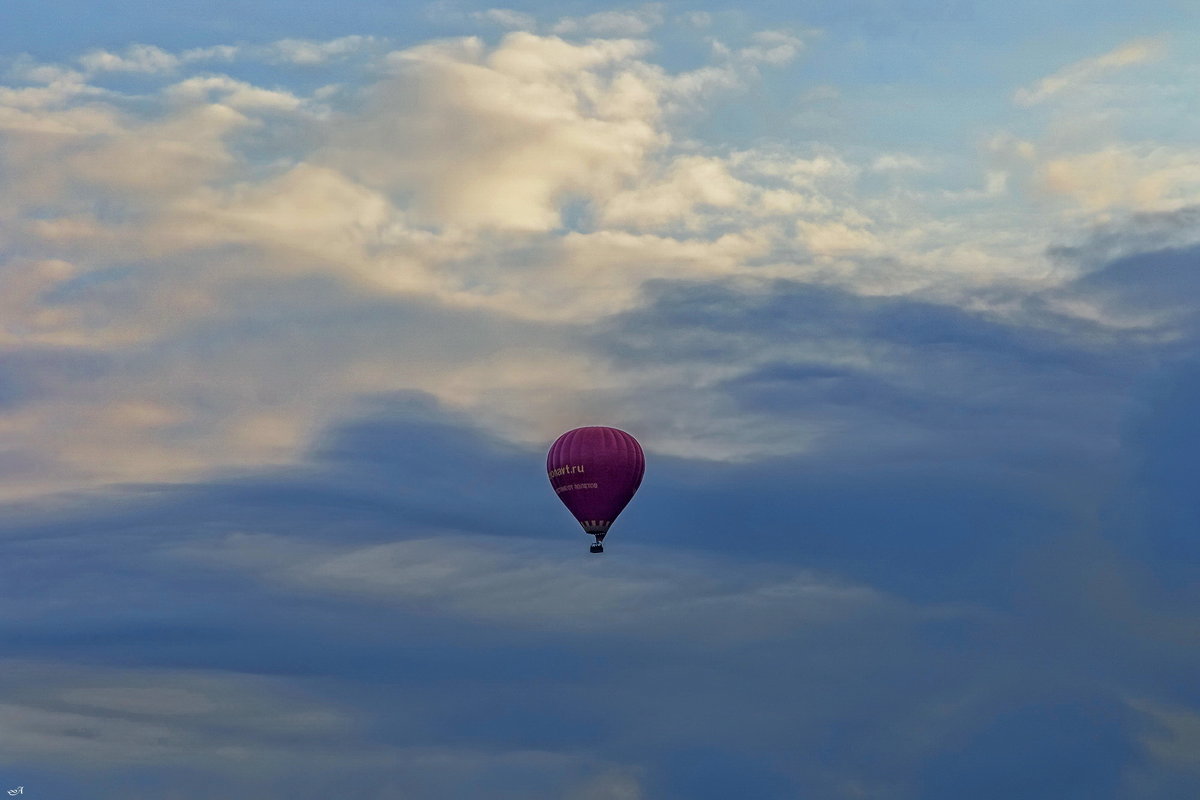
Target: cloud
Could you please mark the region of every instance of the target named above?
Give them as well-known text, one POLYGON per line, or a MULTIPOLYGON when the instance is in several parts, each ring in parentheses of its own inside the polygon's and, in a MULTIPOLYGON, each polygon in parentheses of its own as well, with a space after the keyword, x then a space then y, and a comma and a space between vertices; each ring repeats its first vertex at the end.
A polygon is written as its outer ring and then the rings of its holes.
POLYGON ((472 17, 478 20, 489 22, 504 28, 530 31, 536 29, 538 25, 536 18, 528 14, 505 8, 495 8, 480 12, 473 12, 472 17))
POLYGON ((282 39, 262 45, 238 44, 232 45, 224 44, 186 50, 178 55, 179 62, 188 64, 209 62, 264 61, 268 63, 307 67, 313 67, 327 65, 358 53, 369 52, 385 43, 380 37, 365 35, 349 35, 329 40, 298 39, 294 38, 282 39))
MULTIPOLYGON (((326 65, 355 54, 369 51, 381 45, 383 40, 378 37, 363 35, 350 35, 328 40, 319 40, 287 38, 261 45, 242 44, 221 44, 172 53, 150 44, 133 44, 120 53, 97 49, 84 54, 77 60, 84 73, 90 77, 101 77, 106 73, 138 73, 146 75, 170 75, 194 64, 252 61, 307 67, 326 65)), ((28 79, 43 79, 63 69, 55 65, 38 65, 35 69, 27 63, 18 72, 28 79)))
POLYGON ((207 61, 232 62, 247 50, 244 46, 224 44, 201 48, 193 48, 182 52, 179 57, 186 62, 200 62, 207 61))
POLYGON ((622 191, 607 201, 601 213, 602 220, 608 224, 617 224, 637 228, 657 228, 679 222, 688 227, 698 228, 702 224, 692 216, 698 206, 729 208, 737 206, 748 198, 750 187, 729 174, 727 166, 723 160, 694 156, 678 158, 670 167, 669 173, 658 183, 644 183, 636 188, 622 191))
POLYGON ((667 141, 658 127, 659 101, 653 73, 631 60, 645 50, 643 45, 633 41, 598 40, 583 46, 518 32, 509 35, 493 53, 486 53, 476 40, 424 46, 392 55, 398 76, 374 88, 374 109, 368 118, 343 127, 332 149, 332 162, 364 182, 413 195, 413 211, 434 224, 533 232, 549 231, 561 224, 560 205, 572 197, 603 196, 637 174, 646 155, 667 141), (400 153, 392 145, 398 135, 407 143, 400 153))
POLYGON ((1058 72, 1039 81, 1033 87, 1019 89, 1014 95, 1014 102, 1021 106, 1031 106, 1039 104, 1063 92, 1068 92, 1105 74, 1131 66, 1155 60, 1163 53, 1165 46, 1161 39, 1142 38, 1131 41, 1105 54, 1071 64, 1058 72))
POLYGON ((676 18, 679 23, 698 29, 702 29, 707 28, 713 24, 713 17, 709 12, 695 11, 691 11, 680 15, 676 18))
POLYGON ((1185 706, 1171 706, 1152 701, 1131 701, 1132 707, 1146 715, 1153 722, 1153 729, 1147 733, 1144 743, 1150 754, 1156 759, 1176 768, 1195 774, 1200 774, 1200 715, 1192 708, 1185 706))
POLYGON ((809 251, 818 256, 830 256, 849 253, 875 255, 882 255, 886 248, 866 227, 857 225, 852 226, 839 222, 814 223, 801 220, 797 222, 798 234, 809 251))
POLYGON ((1169 247, 1117 258, 1084 276, 1054 296, 1063 300, 1069 299, 1090 308, 1095 317, 1115 326, 1128 328, 1146 337, 1160 337, 1165 341, 1182 338, 1189 340, 1196 330, 1197 319, 1190 299, 1200 292, 1200 276, 1194 266, 1200 248, 1194 245, 1174 249, 1169 247))
MULTIPOLYGON (((6 699, 0 729, 13 745, 5 750, 5 770, 24 778, 27 791, 86 786, 90 796, 114 800, 129 793, 131 782, 153 782, 170 787, 171 797, 194 798, 251 789, 257 796, 314 798, 338 788, 364 797, 379 791, 400 791, 406 796, 466 797, 488 785, 488 796, 512 800, 532 796, 636 800, 642 796, 636 769, 566 747, 552 748, 483 745, 469 742, 423 743, 420 738, 388 742, 389 715, 361 707, 349 710, 325 697, 333 687, 326 683, 216 671, 100 667, 11 659, 4 662, 6 699), (372 715, 386 732, 369 736, 362 723, 372 715)), ((404 714, 425 716, 427 724, 438 717, 435 709, 424 708, 413 698, 404 714)))
POLYGON ((126 713, 174 716, 201 714, 213 710, 213 703, 203 695, 188 689, 147 687, 125 688, 89 688, 67 690, 60 695, 64 701, 70 704, 126 713))
POLYGON ((633 10, 614 10, 598 12, 581 18, 564 17, 550 27, 551 32, 558 34, 583 34, 597 36, 643 36, 664 22, 663 7, 662 3, 650 3, 633 10))
POLYGON ((872 170, 883 172, 911 170, 921 170, 928 169, 927 165, 918 158, 908 154, 900 153, 889 153, 877 157, 871 166, 872 170))
POLYGON ((1200 150, 1157 146, 1132 146, 1112 145, 1098 151, 1046 158, 1039 166, 1038 178, 1045 192, 1070 198, 1085 211, 1093 214, 1115 210, 1150 211, 1168 211, 1194 205, 1200 201, 1200 150))
MULTIPOLYGON (((4 766, 46 795, 128 798, 131 786, 181 797, 633 798, 730 796, 899 797, 1062 794, 1039 764, 1066 765, 1090 795, 1187 796, 1192 786, 1196 545, 1196 209, 1188 203, 1187 144, 1078 142, 1051 130, 997 138, 983 165, 860 143, 800 143, 785 135, 733 146, 707 115, 718 104, 734 125, 762 110, 750 91, 763 72, 793 64, 809 35, 769 32, 720 44, 688 72, 669 70, 649 40, 593 38, 581 27, 568 39, 530 34, 424 42, 384 55, 385 40, 222 45, 163 56, 132 50, 95 56, 93 67, 23 63, 0 93, 0 467, 7 580, 0 585, 4 766), (650 453, 651 472, 600 560, 538 477, 546 444, 566 427, 602 421, 635 431, 650 453), (1141 199, 1092 203, 1089 169, 1141 199), (988 170, 1005 175, 1005 191, 983 192, 988 170)), ((588 24, 657 25, 650 16, 588 24)))
POLYGON ((350 721, 345 715, 313 702, 298 702, 275 680, 216 672, 102 668, 8 660, 5 665, 7 703, 0 726, 11 745, 5 755, 10 760, 78 768, 82 766, 127 767, 133 765, 198 764, 233 766, 254 754, 276 759, 284 755, 283 743, 289 740, 299 746, 350 731, 350 721))
POLYGON ((136 44, 128 47, 121 55, 103 50, 92 51, 79 58, 79 62, 84 69, 91 73, 107 72, 161 73, 174 71, 181 63, 178 57, 152 45, 136 44))
MULTIPOLYGON (((1011 791, 1034 797, 1045 781, 1015 768, 1046 754, 1082 769, 1095 748, 1109 754, 1109 768, 1087 771, 1089 791, 1102 794, 1139 769, 1173 790, 1188 773, 1144 756, 1143 734, 1165 734, 1130 712, 1126 699, 1187 691, 1195 650, 1177 646, 1188 620, 1176 601, 1172 626, 1155 607, 1140 608, 1105 576, 1104 548, 1094 541, 1063 544, 1060 487, 1112 458, 1056 460, 1052 438, 1036 433, 1037 457, 999 463, 969 438, 958 452, 921 447, 918 458, 890 462, 869 430, 863 452, 706 465, 660 455, 603 560, 586 555, 583 538, 545 486, 531 481, 544 452, 473 431, 469 419, 397 400, 358 413, 327 439, 322 455, 306 468, 240 473, 217 482, 88 498, 71 511, 5 519, 9 573, 0 622, 9 652, 39 653, 44 660, 23 672, 5 664, 3 693, 17 723, 50 737, 6 768, 27 776, 36 764, 90 785, 93 797, 118 797, 135 779, 169 784, 185 797, 253 789, 259 796, 317 797, 335 783, 369 796, 397 788, 413 796, 476 796, 482 784, 519 797, 594 797, 600 790, 644 796, 726 794, 741 786, 835 797, 848 786, 903 796, 971 790, 1007 774, 1011 791), (81 659, 137 663, 137 669, 57 675, 45 658, 81 659), (63 753, 69 738, 99 732, 97 762, 63 753), (221 724, 224 701, 240 708, 221 724), (204 664, 202 671, 153 665, 204 664)), ((626 326, 627 346, 640 334, 669 362, 686 371, 721 335, 742 338, 746 350, 720 350, 716 361, 733 361, 762 347, 744 320, 776 325, 779 355, 787 355, 838 319, 873 329, 884 342, 919 343, 929 370, 905 389, 946 382, 956 349, 986 353, 963 361, 1002 364, 1022 335, 952 312, 837 294, 762 293, 756 305, 704 285, 664 293, 649 320, 705 320, 664 341, 663 329, 626 326)), ((869 397, 884 408, 921 409, 871 372, 774 364, 726 388, 752 404, 757 392, 797 389, 815 399, 791 405, 794 428, 827 397, 845 407, 869 397)), ((1044 387, 1079 416, 1077 397, 1105 395, 1063 385, 1044 387)), ((1087 362, 1050 359, 1044 377, 1087 372, 1087 362)), ((953 401, 928 411, 957 439, 953 401)), ((963 419, 989 429, 973 409, 963 419)), ((982 381, 980 403, 997 387, 982 381)), ((996 440, 1022 438, 1003 427, 996 440)))
MULTIPOLYGON (((14 81, 48 85, 63 81, 81 82, 84 76, 82 72, 64 65, 40 63, 26 53, 12 60, 6 72, 5 77, 14 81)), ((13 90, 5 88, 6 93, 13 90)))
POLYGON ((263 89, 227 76, 205 76, 186 79, 168 88, 166 92, 169 97, 188 104, 200 103, 214 99, 235 109, 271 108, 288 111, 297 110, 303 103, 302 99, 286 91, 263 89))
POLYGON ((637 776, 629 771, 611 770, 588 780, 572 790, 563 800, 642 800, 645 796, 642 790, 642 786, 637 776))
POLYGON ((380 41, 374 36, 351 35, 327 41, 318 41, 299 39, 282 39, 257 51, 268 60, 297 65, 317 65, 370 48, 380 41))
POLYGON ((789 31, 764 30, 753 33, 750 38, 753 44, 738 48, 731 47, 721 40, 713 39, 709 41, 713 63, 671 76, 669 83, 670 91, 666 108, 675 113, 701 113, 710 96, 739 89, 758 79, 763 65, 774 68, 784 67, 798 56, 804 45, 804 40, 789 31))
MULTIPOLYGON (((4 464, 9 495, 141 480, 189 481, 215 470, 303 462, 321 431, 373 395, 416 390, 521 444, 540 443, 560 426, 601 417, 646 424, 652 450, 687 457, 734 460, 817 452, 850 428, 848 411, 805 425, 749 400, 763 392, 737 382, 771 365, 806 361, 810 347, 787 357, 751 317, 732 317, 724 334, 679 322, 657 327, 645 320, 669 292, 708 284, 740 305, 808 285, 865 297, 912 296, 920 309, 975 308, 1013 328, 1092 323, 1120 328, 1121 315, 1071 293, 1055 297, 1059 317, 1030 319, 1024 299, 1066 284, 1076 268, 1041 253, 1055 223, 977 213, 983 194, 942 215, 942 197, 900 185, 911 158, 893 152, 854 154, 823 145, 728 148, 684 140, 679 128, 697 100, 730 90, 799 53, 801 37, 766 30, 740 49, 718 46, 709 64, 674 74, 651 61, 650 43, 621 38, 574 41, 514 32, 492 46, 472 37, 421 44, 384 56, 375 82, 336 94, 267 87, 230 75, 190 72, 201 62, 299 57, 305 47, 231 45, 179 54, 175 68, 137 98, 96 86, 82 72, 24 65, 46 83, 0 90, 6 177, 0 200, 8 224, 0 278, 3 342, 21 350, 22 372, 1 423, 13 447, 4 464), (641 367, 621 361, 612 331, 625 320, 636 320, 668 347, 682 340, 715 342, 708 358, 641 367), (897 176, 881 189, 871 186, 870 173, 885 169, 897 176)), ((810 360, 868 381, 886 374, 888 359, 921 363, 857 329, 842 336, 815 333, 832 350, 810 360)), ((1183 153, 1145 156, 1171 174, 1145 184, 1149 207, 1185 202, 1183 153)), ((312 45, 330 59, 354 52, 373 58, 378 39, 346 37, 312 45)), ((1054 168, 1059 190, 1086 193, 1088 168, 1054 168)), ((882 421, 872 430, 895 442, 921 426, 901 423, 886 434, 882 421)))
POLYGON ((1027 310, 1013 318, 984 309, 972 312, 910 298, 862 297, 851 291, 781 280, 771 284, 659 282, 650 305, 604 323, 600 345, 617 354, 614 368, 664 376, 661 385, 639 380, 638 392, 661 398, 648 406, 642 429, 657 431, 658 448, 695 457, 697 448, 714 449, 726 457, 756 458, 793 453, 823 460, 856 453, 859 441, 877 454, 966 446, 964 453, 990 451, 989 461, 1003 464, 1013 440, 1000 431, 1037 427, 1041 437, 1056 429, 1066 448, 1099 446, 1119 402, 1119 374, 1134 367, 1138 358, 1110 339, 1111 354, 1096 353, 1087 342, 1102 331, 1093 323, 1074 332, 1057 321, 1036 322, 1027 310), (1094 399, 1087 422, 1070 400, 1078 391, 1094 399), (916 410, 936 407, 963 413, 957 420, 943 414, 924 416, 916 410), (1071 389, 1057 381, 1082 382, 1071 389))
POLYGON ((804 40, 788 31, 778 30, 767 30, 757 32, 752 35, 753 45, 738 50, 738 56, 746 61, 762 63, 779 66, 789 63, 797 57, 804 45, 804 40))
POLYGON ((887 599, 864 587, 851 586, 808 574, 772 574, 766 567, 725 575, 721 561, 674 556, 669 563, 655 550, 634 558, 656 566, 638 567, 634 561, 610 572, 582 559, 549 554, 541 541, 448 535, 359 549, 304 548, 298 551, 283 539, 266 535, 236 534, 216 548, 176 550, 176 556, 193 563, 249 570, 297 591, 356 595, 437 616, 458 616, 521 628, 579 632, 703 638, 712 635, 750 640, 774 636, 799 626, 832 624, 862 614, 897 613, 887 599))

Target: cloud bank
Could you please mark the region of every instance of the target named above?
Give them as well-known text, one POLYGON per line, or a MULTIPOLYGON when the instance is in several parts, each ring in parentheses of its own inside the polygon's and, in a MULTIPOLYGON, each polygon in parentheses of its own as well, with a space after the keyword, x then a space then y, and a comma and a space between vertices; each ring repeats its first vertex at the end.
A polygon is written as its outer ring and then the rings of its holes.
POLYGON ((1131 124, 1176 95, 1138 77, 1171 61, 1147 40, 990 92, 1014 117, 952 147, 795 133, 854 125, 864 89, 807 66, 822 53, 819 33, 649 5, 541 21, 520 11, 441 8, 443 24, 489 28, 402 44, 375 36, 82 49, 55 64, 15 58, 0 88, 0 472, 7 579, 0 587, 5 739, 24 781, 60 795, 151 796, 566 798, 753 797, 1159 797, 1195 794, 1197 509, 1194 488, 1199 357, 1196 153, 1178 126, 1131 124), (653 468, 604 561, 585 561, 540 478, 545 445, 568 426, 618 424, 643 440, 653 468))
MULTIPOLYGON (((317 432, 371 394, 418 389, 521 442, 538 443, 558 428, 602 416, 621 424, 641 424, 664 391, 679 396, 679 418, 647 441, 653 450, 721 459, 807 450, 814 435, 737 408, 723 389, 784 358, 883 378, 890 355, 862 342, 795 342, 790 352, 662 370, 631 369, 594 336, 652 305, 660 287, 711 284, 756 298, 790 285, 833 287, 859 297, 909 297, 1018 331, 1031 322, 995 297, 1063 288, 1075 275, 1043 255, 1047 243, 974 226, 970 210, 938 221, 935 194, 923 210, 890 189, 870 191, 871 173, 901 174, 920 162, 892 151, 854 160, 833 150, 724 149, 681 138, 672 131, 704 97, 727 92, 799 57, 804 42, 786 31, 762 31, 743 43, 715 48, 712 64, 674 74, 654 63, 651 42, 624 38, 574 40, 516 31, 493 45, 476 38, 438 41, 386 53, 369 36, 173 53, 147 45, 81 56, 81 70, 25 62, 0 97, 5 140, 4 343, 22 373, 1 422, 11 444, 4 462, 8 496, 126 481, 185 480, 220 469, 284 463, 302 458, 317 432), (255 59, 310 68, 374 49, 379 55, 357 85, 305 93, 198 68, 255 59), (128 72, 153 76, 158 88, 137 96, 105 85, 104 76, 128 72)), ((1120 187, 1092 162, 1104 158, 1148 204, 1168 191, 1176 205, 1191 198, 1183 154, 1153 168, 1115 153, 1048 158, 1040 168, 1044 185, 1100 210, 1120 187)), ((1058 310, 1115 328, 1123 323, 1064 300, 1058 310)), ((637 19, 660 19, 650 6, 637 19)))

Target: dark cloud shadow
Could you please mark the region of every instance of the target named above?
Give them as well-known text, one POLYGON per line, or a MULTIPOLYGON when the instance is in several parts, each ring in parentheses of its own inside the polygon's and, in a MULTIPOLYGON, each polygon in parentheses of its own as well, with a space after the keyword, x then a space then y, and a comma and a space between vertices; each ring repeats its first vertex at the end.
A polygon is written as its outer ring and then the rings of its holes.
MULTIPOLYGON (((1186 324, 1159 351, 1145 341, 1099 347, 1084 327, 1045 332, 1053 317, 1031 304, 1028 325, 903 299, 880 300, 782 282, 763 295, 725 287, 661 283, 652 290, 650 306, 603 330, 596 346, 619 364, 746 363, 746 370, 716 387, 735 409, 786 425, 812 414, 844 424, 807 452, 739 463, 651 456, 645 483, 612 535, 606 566, 700 556, 729 570, 816 571, 875 594, 870 610, 818 623, 794 623, 720 647, 707 638, 515 625, 437 607, 442 597, 391 602, 296 582, 303 553, 336 554, 401 541, 461 537, 498 545, 518 540, 586 561, 585 539, 544 478, 544 449, 514 446, 419 394, 378 397, 326 431, 302 464, 181 486, 128 486, 45 505, 27 504, 0 523, 8 579, 0 585, 0 635, 8 657, 78 665, 249 674, 294 682, 355 716, 358 728, 312 746, 334 761, 301 769, 284 759, 251 776, 217 761, 114 770, 28 767, 65 794, 86 783, 97 797, 125 797, 131 784, 151 797, 167 786, 189 799, 249 789, 261 796, 318 797, 336 788, 440 797, 558 797, 617 763, 652 797, 984 798, 1124 798, 1133 774, 1148 787, 1195 787, 1189 768, 1156 760, 1145 739, 1157 729, 1134 702, 1146 697, 1187 721, 1196 706, 1195 594, 1200 518, 1195 482, 1200 378, 1186 324), (439 752, 442 767, 403 776, 393 747, 470 753, 469 767, 439 752), (252 572, 224 563, 265 542, 295 547, 301 558, 273 568, 265 547, 252 572), (822 356, 847 340, 881 356, 849 365, 822 356), (359 774, 346 748, 385 754, 359 774), (179 559, 210 550, 214 559, 179 559)), ((1109 293, 1111 302, 1186 310, 1196 291, 1186 251, 1128 256, 1091 272, 1076 289, 1109 293), (1139 277, 1159 267, 1163 285, 1139 277)), ((697 628, 720 615, 699 605, 697 628)))

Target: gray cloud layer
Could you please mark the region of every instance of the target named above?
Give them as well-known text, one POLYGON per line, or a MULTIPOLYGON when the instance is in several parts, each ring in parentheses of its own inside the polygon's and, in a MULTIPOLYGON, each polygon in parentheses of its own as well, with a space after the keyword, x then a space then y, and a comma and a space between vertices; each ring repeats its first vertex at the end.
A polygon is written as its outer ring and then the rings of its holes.
MULTIPOLYGON (((22 63, 0 95, 4 180, 0 193, 0 470, 6 577, 0 585, 5 766, 34 794, 167 797, 755 798, 1185 797, 1197 787, 1197 523, 1197 215, 1188 152, 1133 143, 1078 150, 996 134, 982 189, 927 190, 929 163, 902 153, 852 153, 821 145, 720 148, 682 135, 689 114, 801 56, 804 38, 776 30, 713 47, 710 61, 690 71, 665 70, 642 39, 562 39, 518 31, 492 44, 466 37, 392 51, 368 37, 172 53, 148 46, 86 55, 69 66, 22 63), (540 481, 545 443, 564 428, 597 420, 628 427, 646 442, 652 468, 603 560, 587 560, 570 521, 540 481), (368 71, 266 87, 233 66, 259 62, 368 71)), ((560 21, 559 30, 644 35, 667 22, 659 7, 560 21)), ((1097 73, 1086 61, 1028 94, 1042 106, 1097 73)))

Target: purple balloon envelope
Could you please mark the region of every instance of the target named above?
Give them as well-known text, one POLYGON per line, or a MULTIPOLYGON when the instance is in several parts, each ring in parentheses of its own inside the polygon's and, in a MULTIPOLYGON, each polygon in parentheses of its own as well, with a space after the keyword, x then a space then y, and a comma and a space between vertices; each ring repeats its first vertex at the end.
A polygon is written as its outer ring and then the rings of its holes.
POLYGON ((603 552, 600 544, 612 524, 631 499, 642 481, 645 465, 644 454, 639 444, 631 435, 615 428, 595 426, 578 428, 564 433, 552 444, 547 457, 547 472, 552 486, 562 501, 586 532, 597 537, 591 552, 603 552))

